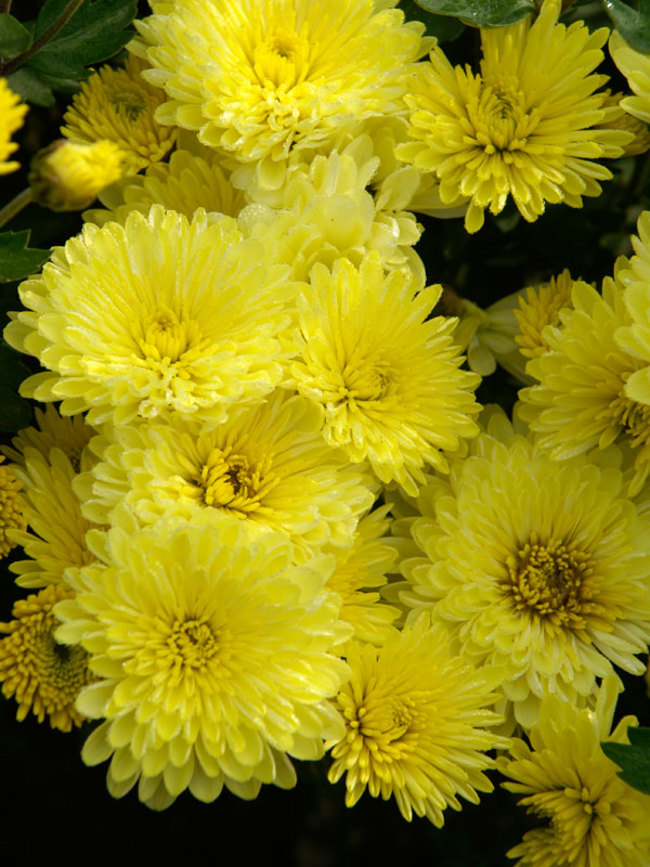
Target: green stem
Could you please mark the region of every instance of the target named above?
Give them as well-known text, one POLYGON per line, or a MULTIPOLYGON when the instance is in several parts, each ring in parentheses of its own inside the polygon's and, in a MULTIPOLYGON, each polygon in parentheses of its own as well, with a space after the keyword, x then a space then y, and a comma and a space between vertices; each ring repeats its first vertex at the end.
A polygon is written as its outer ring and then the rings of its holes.
POLYGON ((0 13, 9 14, 11 10, 12 0, 0 0, 0 13))
POLYGON ((24 208, 33 201, 32 189, 28 187, 16 196, 6 205, 0 211, 0 229, 8 223, 24 208))
POLYGON ((52 23, 32 44, 28 49, 5 63, 0 65, 0 75, 7 77, 18 68, 24 64, 28 59, 36 53, 62 29, 83 4, 86 0, 70 0, 59 16, 52 23))

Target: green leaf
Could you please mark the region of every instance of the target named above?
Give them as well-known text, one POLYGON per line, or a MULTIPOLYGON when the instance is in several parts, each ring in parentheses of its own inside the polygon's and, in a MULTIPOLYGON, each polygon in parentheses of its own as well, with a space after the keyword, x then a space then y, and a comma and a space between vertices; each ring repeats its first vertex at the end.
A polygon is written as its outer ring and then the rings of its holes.
MULTIPOLYGON (((90 74, 86 67, 90 64, 101 62, 115 55, 133 36, 132 30, 124 30, 136 16, 137 0, 87 0, 59 32, 39 51, 28 61, 28 66, 53 78, 82 80, 90 74)), ((48 0, 40 10, 36 23, 36 39, 59 17, 69 0, 48 0)))
POLYGON ((456 19, 448 16, 436 15, 422 8, 413 0, 402 0, 399 4, 400 8, 404 11, 406 20, 410 21, 415 20, 420 21, 425 24, 427 35, 436 37, 439 42, 447 42, 456 39, 463 32, 465 24, 456 19))
POLYGON ((23 52, 31 45, 32 38, 28 30, 18 20, 8 13, 0 13, 0 56, 6 59, 11 58, 23 52))
POLYGON ((53 106, 55 102, 51 86, 46 82, 41 74, 36 71, 24 66, 9 76, 8 80, 10 87, 26 101, 32 104, 45 107, 53 106))
POLYGON ((32 415, 32 408, 30 403, 18 395, 18 387, 25 378, 30 375, 30 371, 20 359, 20 355, 0 341, 0 432, 14 432, 30 424, 32 415))
POLYGON ((639 0, 639 9, 634 9, 621 0, 603 0, 603 5, 607 13, 625 40, 630 46, 643 53, 650 54, 650 0, 639 0))
POLYGON ((34 249, 27 248, 30 231, 28 230, 17 232, 7 232, 0 234, 0 282, 8 282, 20 280, 32 274, 48 259, 50 254, 50 250, 34 249))
POLYGON ((606 756, 617 764, 620 769, 619 776, 630 786, 645 793, 650 795, 650 728, 636 727, 630 727, 627 732, 630 741, 630 745, 608 742, 600 744, 606 756))
POLYGON ((537 9, 534 0, 416 0, 417 5, 435 14, 456 17, 468 24, 479 27, 494 26, 505 26, 515 23, 537 9))

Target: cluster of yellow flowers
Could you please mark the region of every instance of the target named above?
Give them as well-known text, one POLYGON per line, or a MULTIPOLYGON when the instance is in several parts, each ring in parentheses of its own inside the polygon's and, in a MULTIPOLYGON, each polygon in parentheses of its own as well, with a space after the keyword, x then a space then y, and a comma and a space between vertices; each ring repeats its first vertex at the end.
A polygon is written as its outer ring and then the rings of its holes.
MULTIPOLYGON (((12 313, 3 337, 42 366, 22 383, 21 394, 47 405, 4 451, 12 463, 0 468, 1 551, 20 543, 27 558, 10 564, 18 585, 33 591, 0 627, 0 678, 3 694, 61 730, 97 719, 82 751, 88 765, 109 761, 108 788, 118 798, 137 785, 140 799, 154 809, 166 809, 183 790, 210 802, 225 788, 248 800, 266 783, 289 788, 297 780, 292 760, 316 760, 331 752, 330 782, 344 778, 349 807, 366 791, 441 826, 444 811, 493 788, 486 771, 499 768, 529 808, 549 821, 508 853, 522 865, 642 867, 650 859, 649 798, 624 783, 599 746, 603 739, 625 742, 630 717, 610 733, 622 672, 643 674, 650 632, 650 212, 640 215, 634 257, 619 260, 600 291, 565 272, 484 309, 430 284, 414 247, 422 231, 414 213, 463 218, 474 233, 511 198, 526 221, 537 220, 548 202, 580 207, 612 174, 599 160, 638 152, 650 111, 650 88, 612 99, 599 72, 609 31, 559 23, 561 0, 544 0, 539 13, 511 26, 482 30, 480 71, 452 66, 440 47, 388 0, 236 0, 153 0, 122 69, 100 68, 73 99, 61 133, 77 147, 108 143, 119 155, 122 177, 99 193, 102 206, 85 212, 85 227, 19 288, 23 310, 12 313), (476 388, 500 363, 524 384, 512 418, 476 401, 476 388)), ((613 34, 610 49, 623 74, 649 62, 613 34)), ((0 82, 0 102, 9 99, 0 158, 6 160, 21 109, 0 82)))

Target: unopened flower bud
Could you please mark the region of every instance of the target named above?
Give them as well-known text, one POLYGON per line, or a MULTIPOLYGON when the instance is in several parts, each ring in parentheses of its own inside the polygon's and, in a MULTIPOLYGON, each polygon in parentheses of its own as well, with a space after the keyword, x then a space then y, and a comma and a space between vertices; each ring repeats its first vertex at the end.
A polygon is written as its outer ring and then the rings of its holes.
POLYGON ((91 205, 101 190, 121 177, 123 154, 118 146, 108 141, 84 144, 58 140, 37 153, 33 158, 28 179, 35 202, 56 211, 70 211, 83 209, 91 205))

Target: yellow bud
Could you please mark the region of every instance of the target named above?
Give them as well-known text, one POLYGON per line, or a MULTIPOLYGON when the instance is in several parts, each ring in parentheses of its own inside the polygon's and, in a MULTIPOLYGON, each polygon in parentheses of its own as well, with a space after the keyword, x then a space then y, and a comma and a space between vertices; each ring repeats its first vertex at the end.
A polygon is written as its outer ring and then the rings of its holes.
POLYGON ((108 140, 87 144, 58 140, 37 153, 33 158, 28 179, 35 202, 56 211, 80 210, 90 206, 101 190, 121 177, 123 154, 118 146, 108 140))

